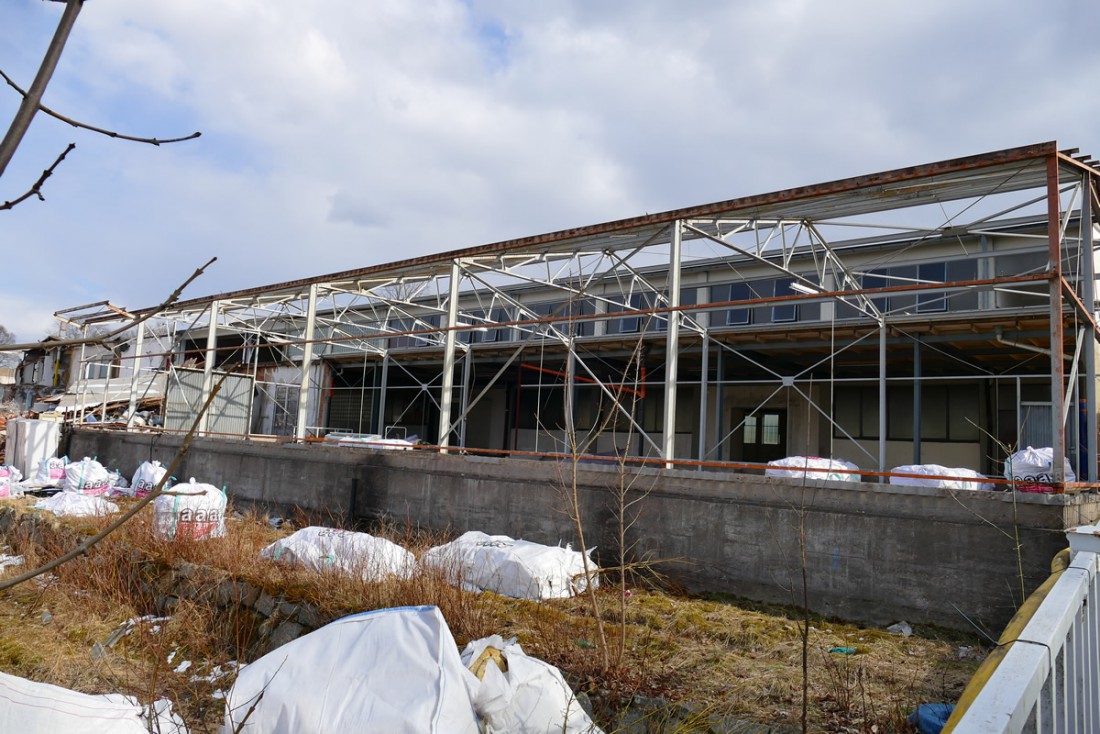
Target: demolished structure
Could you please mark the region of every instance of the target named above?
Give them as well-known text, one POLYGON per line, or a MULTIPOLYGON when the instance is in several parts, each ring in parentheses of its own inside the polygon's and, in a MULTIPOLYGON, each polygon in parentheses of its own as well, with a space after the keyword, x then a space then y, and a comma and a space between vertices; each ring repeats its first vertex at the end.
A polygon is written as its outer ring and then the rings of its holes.
MULTIPOLYGON (((208 436, 309 441, 337 433, 420 440, 441 449, 502 454, 625 454, 668 467, 728 467, 802 455, 844 458, 867 472, 930 463, 1000 475, 1000 463, 1015 447, 1044 446, 1067 458, 1083 484, 1097 481, 1095 264, 1098 169, 1087 159, 1050 142, 530 237, 178 302, 136 327, 116 356, 109 380, 76 379, 69 389, 75 420, 111 402, 124 427, 152 391, 163 390, 164 431, 186 431, 222 373, 229 373, 198 430, 208 436)), ((119 309, 95 307, 63 313, 81 329, 125 324, 119 309)), ((1055 461, 1053 482, 1067 478, 1055 461)))

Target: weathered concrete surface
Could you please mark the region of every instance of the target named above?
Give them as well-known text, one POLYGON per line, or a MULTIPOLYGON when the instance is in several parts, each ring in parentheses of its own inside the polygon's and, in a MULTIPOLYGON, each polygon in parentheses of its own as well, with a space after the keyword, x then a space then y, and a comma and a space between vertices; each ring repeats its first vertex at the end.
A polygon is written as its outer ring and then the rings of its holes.
MULTIPOLYGON (((1100 498, 1096 495, 1055 496, 986 492, 961 492, 855 483, 796 482, 750 475, 644 469, 630 471, 631 492, 647 494, 635 507, 627 540, 635 557, 664 560, 662 574, 694 591, 722 592, 764 601, 795 603, 801 599, 800 526, 803 518, 809 603, 819 613, 875 623, 905 620, 969 629, 974 622, 997 634, 1020 602, 1020 568, 1028 592, 1048 576, 1051 557, 1066 545, 1064 528, 1100 519, 1100 498)), ((474 529, 547 543, 576 542, 576 531, 567 514, 562 488, 571 485, 567 463, 341 447, 287 445, 197 439, 177 476, 226 486, 235 502, 254 502, 282 511, 295 506, 343 517, 386 518, 420 527, 458 532, 474 529)), ((615 565, 618 531, 615 496, 621 477, 615 466, 580 465, 576 478, 585 538, 607 565, 615 565)), ((142 460, 158 459, 167 465, 181 442, 179 437, 82 430, 70 436, 69 456, 94 456, 130 475, 142 460)))

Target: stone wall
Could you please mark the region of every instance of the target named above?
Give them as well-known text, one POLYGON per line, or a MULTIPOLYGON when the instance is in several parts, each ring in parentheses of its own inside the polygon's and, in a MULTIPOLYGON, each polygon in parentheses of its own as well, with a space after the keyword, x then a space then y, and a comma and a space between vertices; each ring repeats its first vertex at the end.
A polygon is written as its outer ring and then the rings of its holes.
MULTIPOLYGON (((626 541, 633 558, 658 561, 661 574, 690 591, 730 594, 768 602, 796 603, 802 598, 800 536, 804 537, 809 603, 815 612, 879 624, 902 620, 968 629, 978 623, 996 635, 1020 602, 1021 567, 1028 592, 1048 576, 1051 557, 1065 545, 1064 528, 1100 519, 1100 496, 1029 495, 1000 492, 962 492, 858 483, 801 482, 750 475, 677 470, 629 469, 624 477, 614 466, 583 464, 577 470, 577 496, 586 542, 604 565, 617 565, 618 531, 615 490, 625 480, 635 500, 626 541)), ((458 533, 473 529, 553 544, 578 541, 576 529, 568 516, 563 489, 572 485, 568 463, 407 451, 197 439, 176 475, 225 486, 235 504, 253 503, 283 513, 294 507, 365 522, 383 517, 417 527, 458 533)), ((94 456, 129 475, 147 458, 169 463, 182 440, 175 436, 82 430, 69 436, 69 456, 94 456)))

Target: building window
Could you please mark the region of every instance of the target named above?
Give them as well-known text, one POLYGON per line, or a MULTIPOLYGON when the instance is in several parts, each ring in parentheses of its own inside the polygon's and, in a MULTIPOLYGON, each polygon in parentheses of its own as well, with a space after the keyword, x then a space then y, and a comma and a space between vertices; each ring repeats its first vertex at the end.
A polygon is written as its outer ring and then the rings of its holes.
POLYGON ((845 434, 854 439, 877 440, 879 436, 878 415, 878 386, 839 386, 835 388, 833 409, 834 437, 845 438, 845 434))

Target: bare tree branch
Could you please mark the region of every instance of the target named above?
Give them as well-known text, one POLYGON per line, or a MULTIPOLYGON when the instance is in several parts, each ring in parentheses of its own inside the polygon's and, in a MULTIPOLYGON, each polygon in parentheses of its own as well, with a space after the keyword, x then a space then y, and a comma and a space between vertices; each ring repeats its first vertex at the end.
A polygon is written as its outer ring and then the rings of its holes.
MULTIPOLYGON (((186 287, 203 273, 205 269, 216 261, 218 257, 214 257, 198 269, 171 294, 164 302, 113 330, 96 336, 79 338, 54 340, 50 342, 50 347, 73 346, 101 343, 129 329, 142 323, 168 307, 178 299, 186 287)), ((42 342, 6 345, 0 346, 0 352, 7 351, 23 351, 42 347, 42 342)))
POLYGON ((44 197, 41 193, 41 187, 52 174, 57 166, 64 160, 68 153, 76 147, 75 144, 70 143, 66 149, 61 153, 51 166, 46 169, 32 187, 27 192, 13 200, 7 201, 0 205, 0 211, 5 210, 9 210, 35 195, 41 201, 45 201, 44 197))
POLYGON ((42 96, 55 69, 65 44, 82 6, 83 0, 66 0, 66 7, 37 74, 28 92, 24 97, 12 123, 0 144, 0 177, 19 145, 39 107, 42 96))
MULTIPOLYGON (((110 137, 134 142, 145 143, 157 146, 164 144, 180 142, 194 139, 201 136, 201 132, 195 132, 187 136, 167 139, 149 138, 132 136, 108 130, 75 120, 59 113, 39 103, 38 110, 58 120, 77 128, 84 129, 110 137)), ((27 93, 16 84, 13 80, 0 69, 0 76, 14 89, 26 99, 27 93)))

